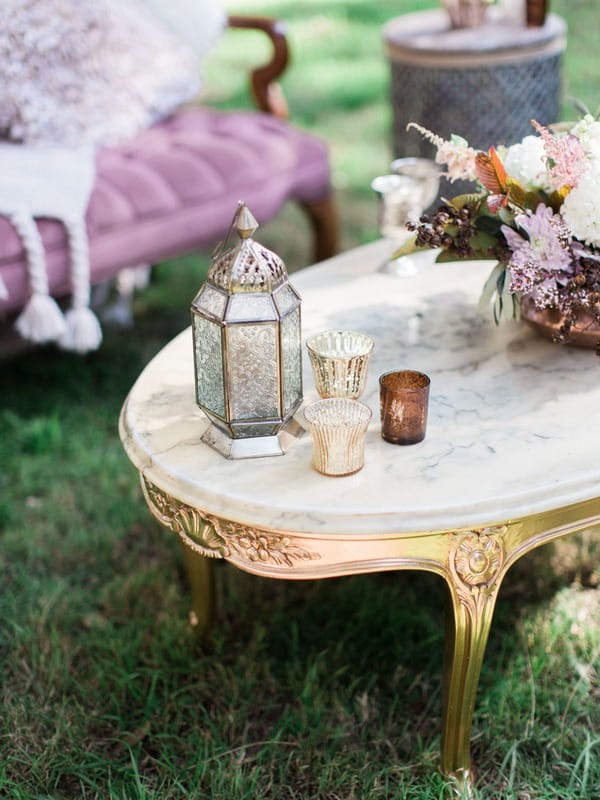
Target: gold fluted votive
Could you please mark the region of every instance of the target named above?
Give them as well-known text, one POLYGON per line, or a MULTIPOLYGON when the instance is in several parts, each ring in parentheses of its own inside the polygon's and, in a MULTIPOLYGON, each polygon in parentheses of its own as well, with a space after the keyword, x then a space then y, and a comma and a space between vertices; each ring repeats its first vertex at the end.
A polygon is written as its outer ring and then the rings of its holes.
POLYGON ((350 475, 360 470, 364 465, 364 444, 366 431, 372 415, 371 409, 366 405, 358 401, 345 398, 326 398, 311 403, 304 409, 304 415, 312 440, 312 462, 314 469, 325 475, 334 476, 350 475))
POLYGON ((374 340, 364 333, 348 330, 330 330, 317 333, 307 340, 307 346, 317 391, 322 398, 346 398, 355 399, 361 396, 364 390, 370 356, 374 346, 374 340))

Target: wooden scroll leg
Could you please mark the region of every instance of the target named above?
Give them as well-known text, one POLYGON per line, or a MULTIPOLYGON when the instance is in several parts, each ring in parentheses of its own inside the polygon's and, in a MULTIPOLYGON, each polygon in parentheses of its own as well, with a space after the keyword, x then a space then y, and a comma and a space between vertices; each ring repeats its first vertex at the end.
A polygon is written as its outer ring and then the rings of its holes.
POLYGON ((214 559, 208 558, 193 550, 188 546, 182 543, 186 573, 190 585, 192 597, 192 610, 190 614, 190 618, 199 635, 203 636, 209 633, 213 625, 215 613, 215 596, 214 559))
POLYGON ((448 610, 448 623, 444 663, 443 708, 441 762, 441 771, 451 779, 452 796, 461 800, 470 800, 473 796, 470 750, 471 725, 480 673, 496 600, 504 572, 501 569, 503 552, 500 538, 472 533, 463 537, 450 555, 450 571, 447 577, 451 606, 448 610))
POLYGON ((309 219, 312 228, 314 240, 313 249, 313 257, 315 262, 322 261, 335 255, 338 249, 339 241, 339 225, 332 192, 326 197, 320 201, 306 202, 300 204, 309 219))

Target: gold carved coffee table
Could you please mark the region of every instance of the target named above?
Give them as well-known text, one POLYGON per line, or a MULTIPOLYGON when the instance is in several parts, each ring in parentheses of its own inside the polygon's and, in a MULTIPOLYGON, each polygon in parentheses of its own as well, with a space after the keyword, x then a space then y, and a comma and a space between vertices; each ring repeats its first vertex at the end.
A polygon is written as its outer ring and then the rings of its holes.
MULTIPOLYGON (((497 326, 477 313, 477 299, 491 265, 474 262, 434 265, 432 254, 421 254, 422 267, 415 277, 400 278, 377 272, 390 247, 378 241, 291 276, 302 296, 303 336, 329 327, 362 330, 375 339, 367 389, 362 398, 375 412, 367 434, 365 468, 346 478, 328 478, 312 470, 309 435, 300 438, 285 456, 231 461, 199 441, 209 422, 195 404, 191 331, 187 330, 170 342, 144 369, 124 404, 119 425, 124 448, 140 473, 145 497, 154 516, 183 540, 192 586, 194 612, 202 629, 209 625, 213 605, 211 560, 219 557, 248 572, 273 578, 302 579, 408 569, 434 572, 446 581, 451 599, 453 624, 449 626, 444 677, 441 769, 452 778, 456 796, 470 796, 470 731, 478 679, 497 596, 507 570, 524 554, 553 539, 600 524, 600 461, 597 454, 600 365, 591 351, 562 347, 540 338, 522 322, 497 326), (377 380, 380 373, 397 368, 421 369, 432 378, 427 438, 420 443, 406 448, 384 442, 380 435, 377 380)), ((309 401, 316 398, 308 361, 304 357, 304 397, 309 401)))

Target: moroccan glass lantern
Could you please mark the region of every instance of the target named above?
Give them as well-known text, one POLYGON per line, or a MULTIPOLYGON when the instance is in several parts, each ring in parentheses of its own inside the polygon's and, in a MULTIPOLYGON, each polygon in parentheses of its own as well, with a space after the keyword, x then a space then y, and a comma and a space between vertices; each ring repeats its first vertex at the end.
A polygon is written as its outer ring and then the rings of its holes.
POLYGON ((289 281, 284 263, 277 255, 253 240, 252 235, 259 225, 245 204, 241 202, 232 224, 239 237, 238 245, 219 251, 214 258, 205 282, 191 304, 197 403, 212 422, 202 439, 228 458, 242 458, 283 454, 289 445, 304 429, 292 418, 302 401, 302 386, 300 297, 289 281))

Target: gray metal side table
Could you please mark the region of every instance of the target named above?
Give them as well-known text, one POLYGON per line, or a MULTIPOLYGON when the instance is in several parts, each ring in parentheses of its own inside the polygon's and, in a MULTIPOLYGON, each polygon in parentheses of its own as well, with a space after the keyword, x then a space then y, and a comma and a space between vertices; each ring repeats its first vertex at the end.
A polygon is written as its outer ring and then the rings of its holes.
POLYGON ((527 28, 493 15, 481 27, 450 30, 447 14, 440 9, 402 15, 384 25, 383 36, 391 66, 393 117, 393 149, 396 157, 408 155, 432 157, 434 149, 415 130, 406 131, 408 122, 417 122, 446 138, 453 133, 463 136, 474 147, 487 150, 494 143, 512 144, 533 132, 530 122, 532 118, 545 125, 558 121, 561 83, 561 59, 566 43, 566 24, 562 18, 551 14, 543 27, 527 28))

